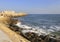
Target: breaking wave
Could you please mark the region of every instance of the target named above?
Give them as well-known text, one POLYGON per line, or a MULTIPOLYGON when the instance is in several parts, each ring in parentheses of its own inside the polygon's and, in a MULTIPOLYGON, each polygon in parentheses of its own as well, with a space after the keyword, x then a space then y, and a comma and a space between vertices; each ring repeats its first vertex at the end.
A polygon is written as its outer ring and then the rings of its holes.
POLYGON ((26 25, 20 24, 22 23, 17 23, 16 25, 24 30, 21 31, 24 33, 29 32, 33 32, 39 35, 44 34, 42 35, 46 35, 50 33, 49 31, 48 33, 48 31, 38 27, 33 27, 26 25))
POLYGON ((49 28, 45 26, 39 27, 35 26, 31 26, 24 24, 18 22, 16 25, 24 30, 21 31, 24 33, 29 32, 33 32, 37 34, 38 35, 47 35, 51 33, 52 32, 60 31, 60 26, 49 26, 49 28), (48 29, 47 30, 47 28, 48 28, 48 29))

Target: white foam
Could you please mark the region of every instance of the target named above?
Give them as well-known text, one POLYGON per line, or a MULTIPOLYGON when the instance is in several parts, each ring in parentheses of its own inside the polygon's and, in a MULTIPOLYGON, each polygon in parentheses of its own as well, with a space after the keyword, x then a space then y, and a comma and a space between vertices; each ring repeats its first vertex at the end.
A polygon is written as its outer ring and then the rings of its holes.
POLYGON ((56 32, 54 30, 50 29, 47 30, 50 32, 56 32))
POLYGON ((57 31, 60 31, 60 26, 55 26, 57 31))
POLYGON ((33 32, 38 34, 39 35, 43 34, 46 35, 50 33, 38 27, 36 27, 34 28, 26 25, 22 25, 22 24, 18 22, 16 25, 21 28, 23 28, 22 32, 24 33, 29 32, 33 32))
POLYGON ((49 26, 51 27, 47 30, 51 32, 60 31, 60 26, 49 26))
POLYGON ((26 25, 22 25, 21 23, 17 23, 16 25, 21 28, 26 29, 30 29, 32 28, 26 25))

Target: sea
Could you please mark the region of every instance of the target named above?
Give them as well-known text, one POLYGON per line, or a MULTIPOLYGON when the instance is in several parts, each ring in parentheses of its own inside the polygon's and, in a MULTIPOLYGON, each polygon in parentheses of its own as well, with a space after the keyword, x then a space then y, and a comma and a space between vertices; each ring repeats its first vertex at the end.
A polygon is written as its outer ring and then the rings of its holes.
POLYGON ((49 32, 60 32, 60 14, 28 14, 27 16, 21 17, 17 19, 22 22, 22 24, 26 25, 33 28, 37 28, 38 29, 39 28, 45 30, 49 32))

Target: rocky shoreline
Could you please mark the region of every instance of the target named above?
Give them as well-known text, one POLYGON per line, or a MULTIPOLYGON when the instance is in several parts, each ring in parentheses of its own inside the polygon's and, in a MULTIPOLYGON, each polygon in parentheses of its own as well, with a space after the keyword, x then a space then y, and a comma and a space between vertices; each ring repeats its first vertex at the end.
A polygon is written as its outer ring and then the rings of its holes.
MULTIPOLYGON (((17 13, 14 11, 3 11, 1 12, 0 13, 0 30, 4 31, 9 37, 13 42, 60 42, 60 36, 58 39, 57 36, 48 34, 49 35, 46 35, 42 34, 44 35, 40 34, 39 36, 34 32, 26 32, 24 33, 22 32, 23 28, 21 28, 14 24, 18 24, 16 23, 20 21, 16 21, 18 20, 13 18, 23 17, 21 16, 26 16, 26 14, 24 13, 17 13)), ((39 33, 41 33, 40 31, 39 33)))
POLYGON ((60 38, 56 38, 58 37, 54 35, 42 35, 38 36, 37 34, 33 32, 29 32, 25 33, 25 34, 21 32, 23 30, 19 27, 14 25, 10 25, 10 29, 14 31, 28 40, 32 42, 60 42, 60 38))

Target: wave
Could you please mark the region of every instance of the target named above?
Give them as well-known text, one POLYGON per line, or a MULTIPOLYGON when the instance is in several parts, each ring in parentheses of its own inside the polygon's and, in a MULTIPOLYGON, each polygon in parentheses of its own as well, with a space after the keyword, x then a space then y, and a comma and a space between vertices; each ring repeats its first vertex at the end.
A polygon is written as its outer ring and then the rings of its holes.
POLYGON ((22 25, 22 24, 18 22, 16 25, 24 30, 21 31, 24 33, 29 32, 33 32, 39 35, 44 34, 42 35, 46 35, 50 33, 48 32, 47 31, 42 29, 42 28, 37 27, 33 27, 26 25, 22 25))
POLYGON ((19 21, 16 25, 24 30, 22 30, 22 33, 33 32, 37 34, 38 36, 41 35, 47 35, 51 33, 52 32, 60 31, 60 26, 52 26, 54 25, 50 26, 46 27, 46 26, 39 27, 35 26, 31 26, 24 24, 23 24, 20 22, 19 21))
POLYGON ((60 26, 51 26, 49 27, 48 32, 50 28, 51 33, 52 32, 60 31, 60 26))

